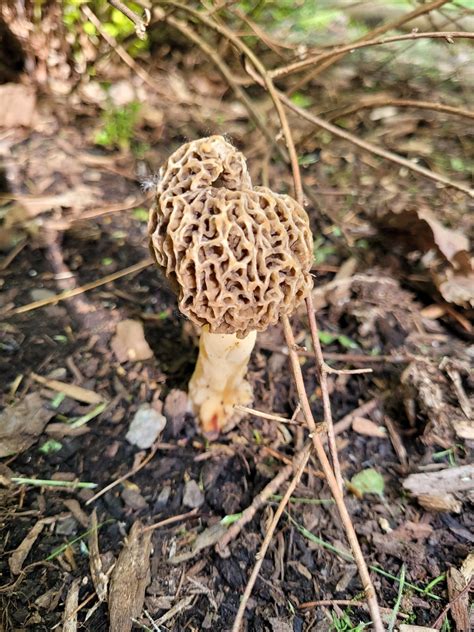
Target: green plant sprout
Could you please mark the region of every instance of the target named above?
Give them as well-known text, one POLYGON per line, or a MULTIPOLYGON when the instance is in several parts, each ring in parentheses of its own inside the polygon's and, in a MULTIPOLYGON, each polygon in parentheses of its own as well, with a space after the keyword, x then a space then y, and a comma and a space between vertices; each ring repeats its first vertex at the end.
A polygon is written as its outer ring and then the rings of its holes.
POLYGON ((106 147, 108 149, 119 149, 124 152, 130 150, 139 116, 140 106, 139 102, 133 102, 124 106, 116 107, 111 105, 102 113, 102 123, 100 131, 96 134, 94 139, 96 144, 106 147))

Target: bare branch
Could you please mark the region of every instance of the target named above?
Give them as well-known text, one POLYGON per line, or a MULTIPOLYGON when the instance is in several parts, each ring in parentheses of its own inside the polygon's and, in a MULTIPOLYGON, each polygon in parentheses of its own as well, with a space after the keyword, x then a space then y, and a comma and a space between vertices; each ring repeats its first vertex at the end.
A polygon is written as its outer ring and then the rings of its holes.
POLYGON ((325 60, 358 50, 358 49, 397 42, 424 39, 443 39, 452 44, 453 40, 459 38, 474 39, 474 32, 451 31, 445 32, 413 32, 409 34, 384 38, 378 38, 366 41, 342 46, 327 52, 322 53, 294 63, 275 69, 269 73, 270 79, 277 79, 302 70, 315 64, 319 64, 325 60))
POLYGON ((108 0, 108 3, 119 11, 129 19, 134 24, 137 37, 143 40, 146 38, 146 29, 150 21, 151 14, 149 10, 145 8, 145 21, 126 5, 120 0, 108 0))

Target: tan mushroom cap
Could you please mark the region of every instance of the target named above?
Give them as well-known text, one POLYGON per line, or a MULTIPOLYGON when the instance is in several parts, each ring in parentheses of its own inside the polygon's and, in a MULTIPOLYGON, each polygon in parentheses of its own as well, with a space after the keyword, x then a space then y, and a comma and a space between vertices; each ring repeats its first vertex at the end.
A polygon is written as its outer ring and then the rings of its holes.
POLYGON ((163 267, 168 278, 177 289, 180 311, 199 326, 208 325, 211 333, 234 333, 243 338, 252 330, 260 331, 277 322, 281 314, 291 313, 311 289, 312 239, 308 217, 303 208, 289 196, 277 194, 264 187, 252 187, 244 156, 221 136, 212 136, 185 144, 172 155, 161 170, 156 202, 151 212, 149 226, 150 248, 158 264, 163 267))

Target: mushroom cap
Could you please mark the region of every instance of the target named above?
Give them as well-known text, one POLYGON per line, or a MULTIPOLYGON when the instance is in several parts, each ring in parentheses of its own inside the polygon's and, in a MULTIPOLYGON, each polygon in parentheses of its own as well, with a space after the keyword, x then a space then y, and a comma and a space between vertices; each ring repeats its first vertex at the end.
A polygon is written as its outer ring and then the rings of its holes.
POLYGON ((212 136, 185 144, 172 154, 161 170, 156 202, 151 211, 149 225, 150 249, 155 259, 177 291, 180 311, 199 326, 208 325, 211 333, 234 333, 243 338, 252 330, 260 331, 277 322, 281 314, 291 313, 311 289, 312 239, 308 217, 303 208, 289 196, 277 194, 264 187, 252 187, 244 156, 221 136, 212 136))

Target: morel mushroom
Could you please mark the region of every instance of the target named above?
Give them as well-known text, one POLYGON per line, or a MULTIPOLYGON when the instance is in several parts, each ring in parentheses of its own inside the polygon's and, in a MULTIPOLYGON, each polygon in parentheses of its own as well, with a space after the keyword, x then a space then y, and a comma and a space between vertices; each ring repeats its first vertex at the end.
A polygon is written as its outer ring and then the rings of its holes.
POLYGON ((252 402, 252 388, 244 378, 257 333, 277 322, 281 314, 291 314, 311 289, 312 238, 307 215, 303 208, 289 196, 277 194, 265 187, 252 187, 244 156, 221 136, 212 136, 185 144, 170 156, 161 170, 155 206, 151 209, 149 225, 150 249, 155 259, 177 292, 180 311, 202 329, 197 364, 189 385, 190 400, 205 433, 215 433, 222 429, 235 414, 234 405, 252 402))

